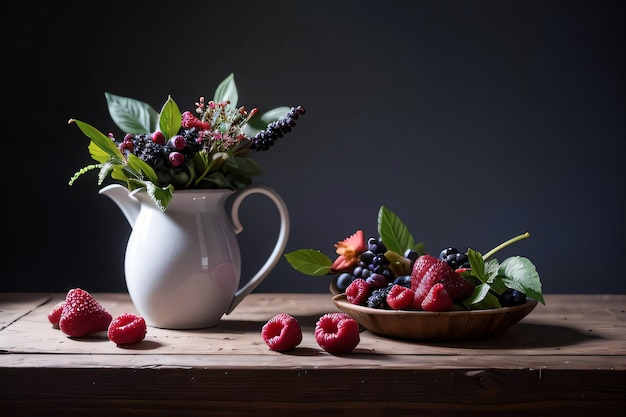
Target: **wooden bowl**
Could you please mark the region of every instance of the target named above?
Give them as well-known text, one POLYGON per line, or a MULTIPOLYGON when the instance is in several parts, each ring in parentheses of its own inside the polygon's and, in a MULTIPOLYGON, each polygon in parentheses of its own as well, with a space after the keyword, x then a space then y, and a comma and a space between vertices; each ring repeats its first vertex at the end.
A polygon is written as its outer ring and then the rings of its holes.
POLYGON ((395 338, 421 340, 451 340, 470 339, 484 337, 500 331, 518 322, 531 312, 537 306, 537 301, 529 299, 525 304, 511 307, 483 310, 437 312, 377 309, 353 304, 347 301, 345 293, 334 296, 332 300, 339 309, 353 317, 361 326, 370 331, 379 335, 395 338))

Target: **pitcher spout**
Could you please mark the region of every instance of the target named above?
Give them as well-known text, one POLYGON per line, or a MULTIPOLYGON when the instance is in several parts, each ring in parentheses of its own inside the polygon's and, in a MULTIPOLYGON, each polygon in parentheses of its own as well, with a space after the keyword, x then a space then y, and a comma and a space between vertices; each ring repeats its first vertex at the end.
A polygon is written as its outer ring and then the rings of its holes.
POLYGON ((119 184, 113 184, 105 187, 100 190, 99 193, 105 195, 114 201, 120 209, 129 223, 131 227, 134 227, 135 223, 140 211, 141 205, 139 201, 131 197, 127 188, 119 184))

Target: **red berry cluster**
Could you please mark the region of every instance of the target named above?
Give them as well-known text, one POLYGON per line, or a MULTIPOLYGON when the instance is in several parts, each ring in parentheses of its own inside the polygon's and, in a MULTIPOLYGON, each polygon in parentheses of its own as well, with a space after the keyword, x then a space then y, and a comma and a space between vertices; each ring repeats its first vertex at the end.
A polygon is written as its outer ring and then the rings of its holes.
POLYGON ((147 328, 144 318, 132 313, 125 313, 115 318, 86 291, 76 287, 68 292, 64 301, 58 302, 48 314, 48 319, 54 328, 58 328, 68 336, 78 338, 107 330, 108 339, 119 345, 138 343, 144 339, 147 332, 147 328))

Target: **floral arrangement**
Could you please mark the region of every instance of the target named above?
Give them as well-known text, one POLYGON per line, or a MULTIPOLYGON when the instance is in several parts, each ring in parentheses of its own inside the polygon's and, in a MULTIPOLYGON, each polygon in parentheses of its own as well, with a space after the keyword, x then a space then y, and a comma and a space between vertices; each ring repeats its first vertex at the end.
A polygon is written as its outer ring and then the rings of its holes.
POLYGON ((113 121, 125 134, 122 140, 117 140, 112 133, 106 135, 87 123, 71 118, 68 123, 74 123, 91 141, 88 148, 91 156, 97 163, 86 166, 74 174, 69 182, 71 186, 82 174, 99 168, 98 186, 108 177, 125 183, 129 191, 143 188, 161 210, 165 211, 175 189, 204 189, 225 188, 237 190, 251 184, 253 177, 264 173, 263 169, 246 155, 250 150, 263 151, 270 149, 276 140, 291 131, 300 115, 306 113, 303 107, 278 107, 261 114, 254 108, 247 112, 244 106, 237 107, 238 93, 234 77, 232 73, 217 86, 212 100, 206 102, 203 96, 195 104, 195 114, 189 111, 182 112, 170 95, 159 113, 146 103, 130 98, 105 93, 110 115, 113 121))

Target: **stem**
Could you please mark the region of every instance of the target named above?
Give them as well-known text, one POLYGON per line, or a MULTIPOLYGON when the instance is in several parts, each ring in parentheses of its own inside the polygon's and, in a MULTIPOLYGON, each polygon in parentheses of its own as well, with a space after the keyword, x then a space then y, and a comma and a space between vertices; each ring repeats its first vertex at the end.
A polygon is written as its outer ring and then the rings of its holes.
POLYGON ((500 250, 510 245, 511 244, 523 239, 530 237, 530 233, 526 231, 526 233, 520 235, 506 241, 491 250, 484 255, 483 256, 483 260, 486 260, 491 256, 500 250))

